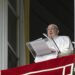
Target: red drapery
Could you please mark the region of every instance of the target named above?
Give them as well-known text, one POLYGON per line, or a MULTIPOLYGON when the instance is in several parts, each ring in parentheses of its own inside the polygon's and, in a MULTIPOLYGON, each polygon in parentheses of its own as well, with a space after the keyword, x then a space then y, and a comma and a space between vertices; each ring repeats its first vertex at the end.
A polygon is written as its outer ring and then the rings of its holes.
POLYGON ((1 71, 1 75, 23 75, 21 74, 30 75, 68 75, 68 74, 72 75, 73 67, 73 66, 75 62, 75 54, 67 56, 66 56, 59 58, 46 61, 38 63, 35 63, 31 64, 18 67, 9 69, 7 70, 3 70, 1 71))

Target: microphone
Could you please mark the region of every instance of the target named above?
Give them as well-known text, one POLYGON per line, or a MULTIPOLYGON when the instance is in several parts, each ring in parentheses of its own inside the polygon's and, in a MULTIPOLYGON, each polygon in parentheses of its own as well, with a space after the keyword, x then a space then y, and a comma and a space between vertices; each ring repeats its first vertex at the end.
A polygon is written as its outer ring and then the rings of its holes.
POLYGON ((50 38, 44 33, 43 34, 50 42, 50 38))
MULTIPOLYGON (((60 53, 60 50, 53 38, 51 36, 51 39, 54 43, 57 49, 58 49, 58 53, 60 53)), ((50 38, 44 33, 43 34, 50 42, 50 38)))

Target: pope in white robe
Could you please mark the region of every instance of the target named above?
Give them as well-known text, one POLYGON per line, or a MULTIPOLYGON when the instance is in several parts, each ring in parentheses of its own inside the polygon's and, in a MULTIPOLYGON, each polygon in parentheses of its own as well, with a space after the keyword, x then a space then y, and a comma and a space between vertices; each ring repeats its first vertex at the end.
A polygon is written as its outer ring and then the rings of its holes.
POLYGON ((56 50, 59 50, 51 54, 40 56, 36 56, 34 61, 35 63, 44 61, 53 59, 59 57, 60 57, 74 53, 73 52, 73 48, 70 38, 67 36, 58 36, 59 30, 57 25, 53 24, 49 24, 47 30, 47 34, 50 39, 46 41, 46 45, 47 43, 48 47, 56 50), (52 38, 52 39, 51 40, 51 38, 52 38))

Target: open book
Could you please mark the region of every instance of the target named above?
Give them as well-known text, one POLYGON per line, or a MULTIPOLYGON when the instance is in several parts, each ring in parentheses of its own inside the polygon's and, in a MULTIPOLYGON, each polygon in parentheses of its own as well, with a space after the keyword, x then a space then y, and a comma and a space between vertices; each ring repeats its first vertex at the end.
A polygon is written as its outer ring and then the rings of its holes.
POLYGON ((37 56, 47 55, 48 54, 56 52, 58 50, 55 50, 51 48, 47 47, 49 46, 47 45, 45 40, 41 38, 42 39, 39 39, 29 42, 26 43, 28 47, 34 58, 37 56))

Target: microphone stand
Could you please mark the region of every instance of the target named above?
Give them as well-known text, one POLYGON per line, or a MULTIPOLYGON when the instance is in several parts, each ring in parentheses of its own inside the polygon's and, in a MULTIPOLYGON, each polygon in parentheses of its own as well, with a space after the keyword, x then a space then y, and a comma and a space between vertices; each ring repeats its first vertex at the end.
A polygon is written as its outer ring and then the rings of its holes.
MULTIPOLYGON (((58 50, 58 55, 60 52, 60 50, 53 38, 51 36, 51 38, 58 50)), ((50 38, 44 33, 43 34, 50 42, 50 38)))
POLYGON ((58 53, 60 53, 60 50, 53 38, 51 36, 51 38, 53 41, 58 50, 58 53))

